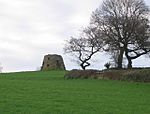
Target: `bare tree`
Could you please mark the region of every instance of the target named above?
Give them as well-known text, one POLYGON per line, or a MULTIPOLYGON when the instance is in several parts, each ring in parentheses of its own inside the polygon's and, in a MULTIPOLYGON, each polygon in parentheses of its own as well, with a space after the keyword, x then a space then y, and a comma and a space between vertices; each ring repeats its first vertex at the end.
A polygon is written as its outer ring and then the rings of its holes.
POLYGON ((149 28, 148 22, 149 24, 148 16, 149 10, 147 6, 145 4, 143 0, 105 0, 102 4, 102 6, 100 7, 92 14, 91 23, 93 26, 97 27, 98 31, 99 29, 103 35, 103 39, 106 45, 105 46, 109 52, 112 51, 112 52, 116 50, 118 51, 117 66, 118 68, 122 68, 123 56, 125 55, 126 56, 129 63, 128 62, 128 67, 132 67, 132 59, 135 59, 140 56, 144 54, 147 54, 150 50, 145 48, 144 47, 144 43, 147 41, 148 37, 147 32, 146 32, 149 28), (130 53, 132 53, 136 54, 134 56, 130 56, 133 55, 130 53))
POLYGON ((69 41, 68 40, 64 49, 65 53, 69 53, 73 55, 75 58, 76 56, 76 58, 80 65, 83 70, 87 69, 85 68, 91 65, 90 61, 93 55, 100 51, 102 49, 102 45, 103 41, 100 39, 99 38, 101 34, 97 32, 100 32, 95 30, 97 30, 96 28, 89 27, 85 28, 82 32, 82 33, 79 38, 70 37, 72 38, 69 41))

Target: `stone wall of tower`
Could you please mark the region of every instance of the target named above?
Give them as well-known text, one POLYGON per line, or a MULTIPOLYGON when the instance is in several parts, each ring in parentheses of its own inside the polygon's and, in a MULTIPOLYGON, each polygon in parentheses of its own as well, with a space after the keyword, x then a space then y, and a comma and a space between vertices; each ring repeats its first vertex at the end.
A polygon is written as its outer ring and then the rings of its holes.
POLYGON ((50 55, 45 55, 44 58, 43 63, 41 69, 42 70, 65 70, 65 67, 63 59, 61 55, 55 55, 57 54, 52 55, 48 54, 50 55))

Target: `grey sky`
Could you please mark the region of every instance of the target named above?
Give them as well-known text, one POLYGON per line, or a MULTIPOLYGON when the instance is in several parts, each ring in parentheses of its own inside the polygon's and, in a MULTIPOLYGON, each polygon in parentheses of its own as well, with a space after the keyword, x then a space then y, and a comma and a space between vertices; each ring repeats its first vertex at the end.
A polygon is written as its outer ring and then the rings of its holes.
MULTIPOLYGON (((52 54, 54 53, 63 55, 67 69, 78 68, 76 64, 72 63, 69 56, 63 54, 64 40, 70 39, 70 36, 74 36, 78 35, 80 29, 88 24, 90 17, 91 12, 99 6, 101 2, 101 0, 61 0, 0 0, 0 44, 1 42, 0 49, 0 62, 2 63, 4 72, 15 71, 19 71, 34 70, 41 65, 44 54, 52 54)), ((96 57, 99 63, 100 64, 93 64, 93 68, 97 67, 102 69, 104 64, 108 61, 108 55, 101 54, 96 57)), ((150 59, 141 59, 133 63, 136 65, 150 65, 150 59), (139 61, 143 61, 140 64, 139 61)), ((147 3, 150 7, 150 1, 147 0, 147 3)))

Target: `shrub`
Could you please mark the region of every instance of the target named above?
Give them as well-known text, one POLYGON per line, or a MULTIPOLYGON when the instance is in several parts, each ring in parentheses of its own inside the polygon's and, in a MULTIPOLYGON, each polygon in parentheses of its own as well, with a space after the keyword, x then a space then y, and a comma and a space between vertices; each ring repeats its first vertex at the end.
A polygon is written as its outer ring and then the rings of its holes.
POLYGON ((98 74, 98 71, 96 70, 72 70, 68 72, 67 72, 64 77, 67 79, 71 79, 84 78, 82 79, 92 78, 96 79, 98 74))
POLYGON ((123 71, 117 70, 107 70, 109 71, 105 71, 103 74, 104 79, 117 80, 121 80, 122 79, 122 75, 123 71))
POLYGON ((104 65, 108 70, 110 68, 111 64, 112 63, 107 63, 104 65))
POLYGON ((125 73, 124 74, 123 78, 121 79, 124 80, 130 81, 141 82, 150 82, 150 70, 148 69, 143 69, 139 70, 132 70, 125 73))
POLYGON ((108 70, 101 71, 95 70, 74 70, 70 71, 67 73, 66 73, 64 77, 67 79, 76 79, 80 78, 85 79, 91 78, 92 79, 103 79, 118 80, 126 81, 141 82, 150 82, 150 69, 129 69, 117 70, 112 69, 108 70))

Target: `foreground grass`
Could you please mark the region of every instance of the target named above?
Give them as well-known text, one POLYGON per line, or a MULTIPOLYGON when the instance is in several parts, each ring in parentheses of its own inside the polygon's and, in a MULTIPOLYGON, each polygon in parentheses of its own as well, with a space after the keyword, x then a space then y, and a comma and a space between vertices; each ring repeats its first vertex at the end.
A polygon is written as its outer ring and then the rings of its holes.
POLYGON ((46 72, 28 72, 20 73, 0 74, 0 114, 150 114, 150 83, 133 83, 116 81, 104 80, 83 80, 85 79, 77 80, 64 80, 63 76, 65 72, 63 71, 48 71, 46 72))

